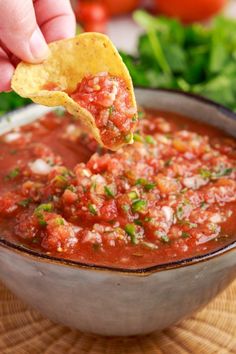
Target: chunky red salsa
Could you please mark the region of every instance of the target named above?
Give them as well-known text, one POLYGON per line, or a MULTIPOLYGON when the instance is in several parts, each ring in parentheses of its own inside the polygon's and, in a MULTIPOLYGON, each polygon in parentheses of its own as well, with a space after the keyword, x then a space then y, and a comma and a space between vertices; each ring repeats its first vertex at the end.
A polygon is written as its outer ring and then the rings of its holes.
POLYGON ((59 112, 51 113, 28 125, 14 130, 0 137, 0 235, 6 239, 53 256, 102 265, 127 268, 139 268, 182 259, 214 250, 235 239, 236 219, 236 141, 216 129, 173 114, 150 111, 139 113, 138 127, 134 135, 134 145, 128 145, 114 153, 102 150, 89 134, 85 133, 71 116, 59 112))
POLYGON ((135 124, 137 121, 137 115, 136 108, 132 106, 129 92, 127 90, 125 81, 120 78, 110 76, 108 73, 104 72, 94 76, 90 76, 86 77, 79 83, 75 92, 71 94, 71 97, 84 108, 86 108, 92 115, 95 119, 96 125, 100 131, 101 139, 106 147, 115 146, 118 144, 127 143, 131 142, 132 135, 129 133, 134 130, 135 124))
MULTIPOLYGON (((102 142, 107 148, 116 149, 117 146, 132 142, 132 133, 134 130, 138 120, 136 107, 134 107, 127 85, 124 79, 117 77, 113 77, 106 72, 102 72, 94 76, 90 75, 85 77, 77 86, 76 90, 70 94, 73 100, 77 102, 81 106, 89 111, 92 115, 95 121, 96 126, 100 133, 100 137, 102 142)), ((52 91, 64 91, 57 83, 50 82, 43 86, 44 89, 52 91)))

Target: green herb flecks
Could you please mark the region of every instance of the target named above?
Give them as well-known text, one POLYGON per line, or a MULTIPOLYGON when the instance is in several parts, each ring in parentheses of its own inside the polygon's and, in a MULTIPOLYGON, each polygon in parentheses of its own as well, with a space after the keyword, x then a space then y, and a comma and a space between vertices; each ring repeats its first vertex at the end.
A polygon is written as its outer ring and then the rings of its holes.
POLYGON ((170 241, 169 237, 167 236, 169 235, 163 234, 162 234, 160 238, 163 243, 169 243, 170 241))
POLYGON ((130 143, 132 141, 133 135, 130 133, 128 134, 124 137, 124 141, 127 143, 130 143))
POLYGON ((114 198, 116 193, 115 192, 112 188, 111 186, 104 186, 104 190, 106 195, 111 198, 114 198))
POLYGON ((148 136, 145 136, 145 141, 146 143, 151 145, 155 145, 156 143, 155 139, 150 135, 146 135, 148 136))
POLYGON ((89 212, 93 215, 97 215, 98 213, 96 206, 93 204, 89 204, 88 207, 89 212))
POLYGON ((6 181, 13 180, 20 175, 20 169, 17 167, 15 168, 8 173, 5 177, 5 179, 6 181))
POLYGON ((46 203, 39 205, 34 211, 34 213, 38 220, 39 225, 42 227, 46 227, 47 225, 47 223, 45 219, 44 212, 52 212, 53 210, 53 205, 50 203, 46 203))
POLYGON ((29 206, 29 205, 32 201, 32 199, 30 198, 26 198, 28 199, 24 199, 18 202, 17 204, 20 206, 24 207, 25 208, 29 206))
POLYGON ((210 179, 212 176, 212 172, 207 169, 203 168, 202 167, 199 171, 199 173, 201 176, 202 177, 205 179, 210 179))
POLYGON ((55 219, 56 225, 61 226, 61 225, 65 225, 64 219, 60 217, 58 217, 55 219))
POLYGON ((182 231, 181 237, 186 239, 187 238, 191 237, 190 236, 190 234, 188 232, 182 231))

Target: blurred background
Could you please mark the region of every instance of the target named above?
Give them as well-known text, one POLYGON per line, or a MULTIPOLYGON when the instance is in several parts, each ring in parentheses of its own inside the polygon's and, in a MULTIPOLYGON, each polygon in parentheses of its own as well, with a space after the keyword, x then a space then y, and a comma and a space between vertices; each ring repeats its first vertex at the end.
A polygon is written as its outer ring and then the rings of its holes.
MULTIPOLYGON (((85 31, 95 31, 108 34, 118 49, 131 74, 135 86, 154 87, 180 90, 205 96, 223 105, 236 112, 236 1, 232 0, 116 0, 71 0, 77 21, 77 33, 85 31)), ((0 94, 0 115, 31 102, 24 99, 11 92, 0 94)))

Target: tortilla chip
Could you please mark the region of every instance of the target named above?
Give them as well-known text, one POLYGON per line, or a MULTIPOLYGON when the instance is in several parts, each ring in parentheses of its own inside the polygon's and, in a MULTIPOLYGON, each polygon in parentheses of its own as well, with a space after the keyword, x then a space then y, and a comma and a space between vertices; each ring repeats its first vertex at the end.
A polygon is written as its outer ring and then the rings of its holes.
MULTIPOLYGON (((136 109, 136 104, 131 77, 117 50, 107 36, 97 33, 83 33, 74 38, 58 41, 50 44, 50 54, 47 60, 40 64, 30 64, 22 62, 16 68, 12 81, 12 89, 21 96, 29 98, 36 103, 48 106, 63 106, 73 115, 81 119, 86 125, 97 141, 104 146, 98 129, 95 123, 95 119, 89 111, 82 107, 72 99, 69 95, 76 90, 77 84, 81 82, 83 78, 89 75, 95 75, 101 72, 107 72, 112 76, 120 77, 125 81, 132 106, 136 109), (44 88, 51 83, 56 84, 57 88, 53 90, 48 90, 44 88)), ((109 146, 110 149, 117 150, 120 146, 126 144, 123 142, 116 146, 109 146)))

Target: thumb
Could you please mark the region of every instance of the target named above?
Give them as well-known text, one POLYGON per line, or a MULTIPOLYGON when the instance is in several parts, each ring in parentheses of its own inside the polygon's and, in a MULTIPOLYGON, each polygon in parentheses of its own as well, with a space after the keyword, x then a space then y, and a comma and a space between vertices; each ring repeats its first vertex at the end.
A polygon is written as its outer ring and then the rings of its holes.
POLYGON ((27 62, 36 63, 40 62, 46 58, 48 53, 48 47, 44 38, 37 24, 32 0, 14 0, 8 1, 0 0, 0 39, 10 52, 22 60, 27 62))

